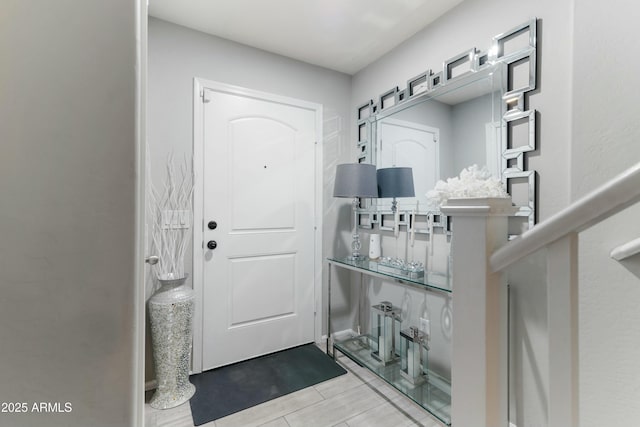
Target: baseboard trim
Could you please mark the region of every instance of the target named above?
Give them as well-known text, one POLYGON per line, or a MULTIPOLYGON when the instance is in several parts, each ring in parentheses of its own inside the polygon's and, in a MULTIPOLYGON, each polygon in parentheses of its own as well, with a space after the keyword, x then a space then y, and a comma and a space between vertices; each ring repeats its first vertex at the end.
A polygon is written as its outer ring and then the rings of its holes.
POLYGON ((154 379, 146 382, 145 383, 145 391, 149 391, 154 390, 158 387, 158 383, 157 380, 154 379))

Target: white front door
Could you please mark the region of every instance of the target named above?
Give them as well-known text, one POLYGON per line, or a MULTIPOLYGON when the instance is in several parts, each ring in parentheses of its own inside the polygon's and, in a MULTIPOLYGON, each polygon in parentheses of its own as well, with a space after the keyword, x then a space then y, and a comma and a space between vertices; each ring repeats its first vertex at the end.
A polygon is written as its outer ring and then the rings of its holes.
POLYGON ((242 94, 205 89, 203 128, 204 147, 203 184, 203 258, 202 369, 206 370, 302 344, 314 341, 315 173, 316 113, 314 109, 248 93, 242 94), (208 249, 207 243, 216 241, 215 249, 208 249), (209 228, 209 221, 217 223, 214 229, 209 228))

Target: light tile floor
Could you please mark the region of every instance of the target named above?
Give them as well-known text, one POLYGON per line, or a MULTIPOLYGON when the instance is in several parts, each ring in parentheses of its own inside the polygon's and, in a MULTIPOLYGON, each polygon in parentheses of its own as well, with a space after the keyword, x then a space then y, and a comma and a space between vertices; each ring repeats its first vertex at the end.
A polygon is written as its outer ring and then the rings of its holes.
MULTIPOLYGON (((264 403, 206 424, 205 427, 323 427, 402 427, 409 426, 440 427, 444 426, 428 413, 364 368, 339 353, 338 361, 347 369, 347 374, 264 403)), ((167 410, 156 410, 145 404, 145 427, 194 427, 189 402, 178 407, 167 410)))

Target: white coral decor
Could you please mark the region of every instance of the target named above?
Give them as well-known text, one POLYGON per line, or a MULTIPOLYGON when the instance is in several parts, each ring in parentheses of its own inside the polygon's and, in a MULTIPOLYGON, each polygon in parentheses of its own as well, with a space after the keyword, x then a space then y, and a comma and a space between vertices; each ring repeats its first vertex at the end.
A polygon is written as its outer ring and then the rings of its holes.
POLYGON ((505 198, 509 197, 501 181, 493 177, 485 166, 481 168, 474 164, 462 170, 459 177, 448 178, 446 182, 439 180, 436 184, 434 189, 426 193, 427 199, 429 204, 435 206, 440 206, 450 198, 477 198, 481 197, 494 198, 505 198))

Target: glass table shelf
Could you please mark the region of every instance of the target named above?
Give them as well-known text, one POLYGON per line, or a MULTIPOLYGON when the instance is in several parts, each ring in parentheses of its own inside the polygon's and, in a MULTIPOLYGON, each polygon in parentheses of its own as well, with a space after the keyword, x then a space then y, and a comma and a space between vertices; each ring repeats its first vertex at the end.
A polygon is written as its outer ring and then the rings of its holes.
POLYGON ((387 266, 368 258, 356 261, 344 258, 328 258, 329 263, 355 271, 378 277, 390 279, 423 288, 431 288, 429 289, 451 293, 450 278, 448 275, 428 270, 424 271, 424 275, 418 278, 413 277, 409 274, 404 274, 396 269, 387 266))
POLYGON ((414 385, 400 375, 400 365, 399 361, 390 364, 384 365, 372 357, 369 345, 370 340, 368 336, 362 335, 340 341, 336 341, 333 346, 334 356, 336 349, 358 364, 368 369, 415 402, 448 426, 451 425, 451 389, 450 382, 437 374, 429 371, 426 382, 418 385, 414 385))

